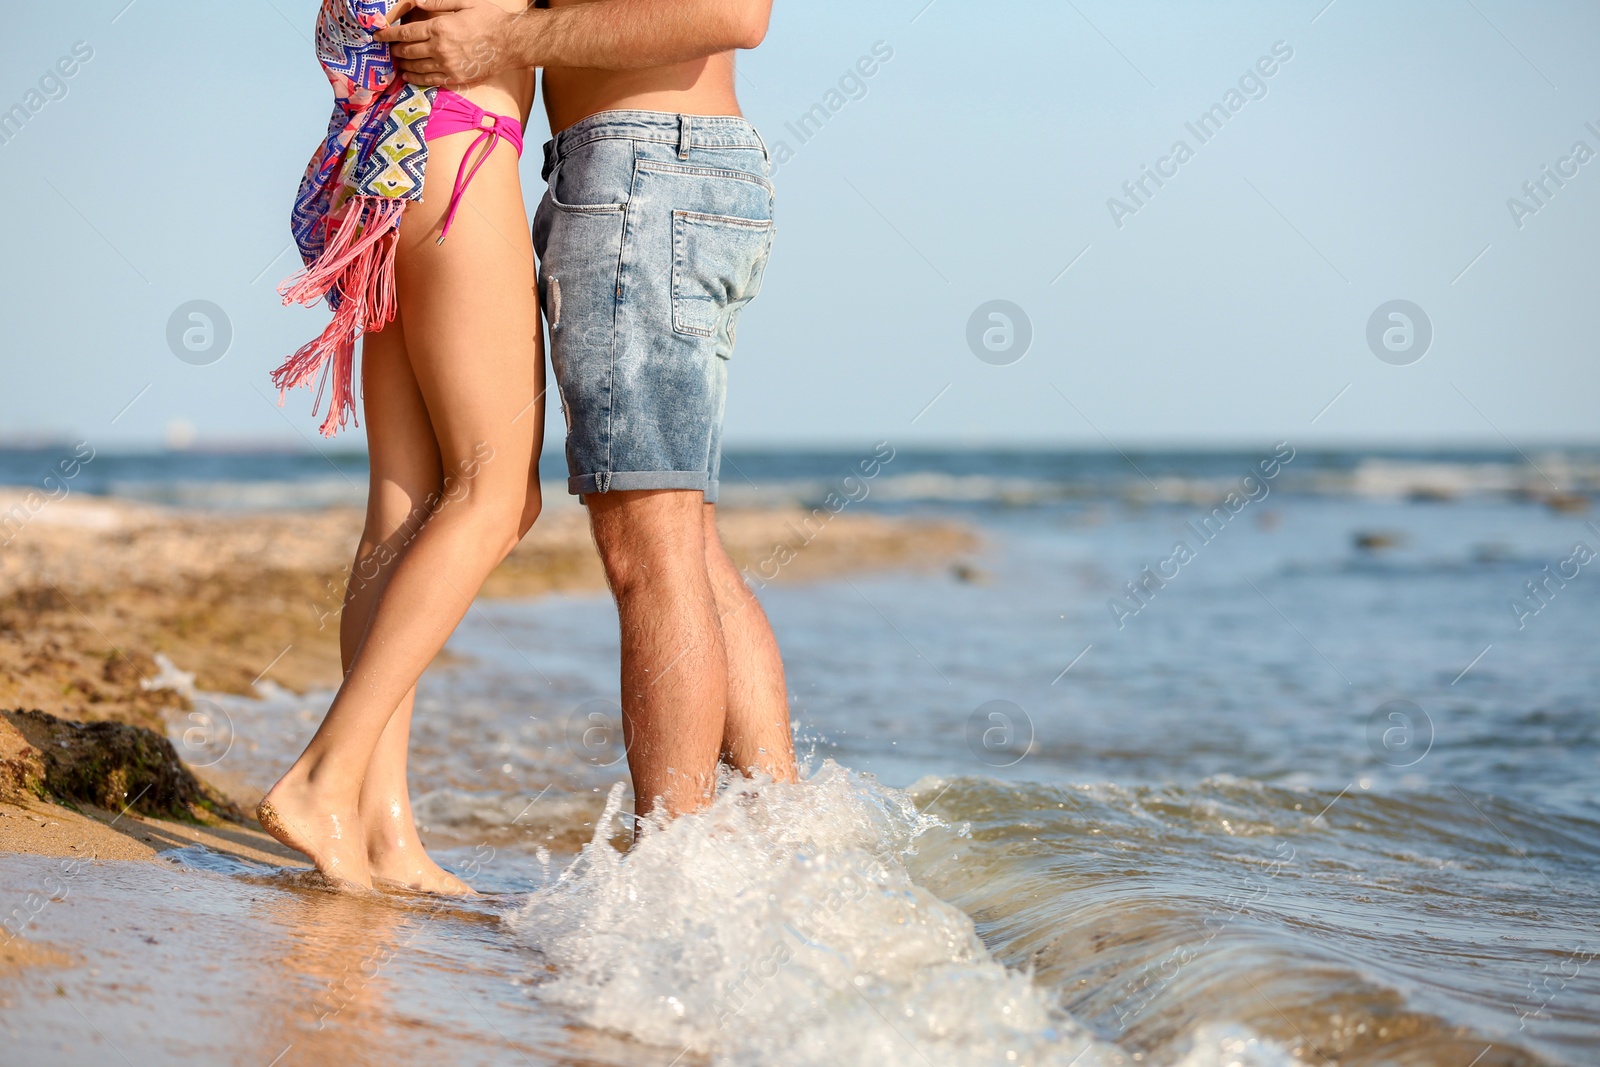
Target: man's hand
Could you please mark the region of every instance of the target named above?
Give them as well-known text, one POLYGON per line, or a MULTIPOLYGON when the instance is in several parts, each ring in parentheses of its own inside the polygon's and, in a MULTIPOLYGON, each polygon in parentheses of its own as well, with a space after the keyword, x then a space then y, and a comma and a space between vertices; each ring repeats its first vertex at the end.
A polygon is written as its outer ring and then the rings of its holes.
POLYGON ((772 0, 600 0, 551 10, 530 8, 513 15, 488 0, 402 0, 395 13, 409 7, 428 16, 425 20, 392 27, 377 34, 375 39, 389 44, 406 81, 421 85, 460 85, 483 80, 504 70, 538 67, 573 67, 612 71, 644 69, 689 61, 726 51, 757 47, 766 33, 772 0))
POLYGON ((421 20, 391 26, 375 35, 377 40, 388 44, 405 81, 424 86, 464 85, 481 81, 502 71, 527 65, 514 56, 512 28, 519 18, 487 0, 416 0, 407 6, 428 16, 421 20))

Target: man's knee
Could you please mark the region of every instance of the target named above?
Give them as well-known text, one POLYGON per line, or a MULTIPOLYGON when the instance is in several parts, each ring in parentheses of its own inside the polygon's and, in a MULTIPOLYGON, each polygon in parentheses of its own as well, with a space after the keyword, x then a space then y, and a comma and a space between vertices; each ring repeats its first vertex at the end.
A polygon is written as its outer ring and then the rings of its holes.
POLYGON ((705 580, 706 571, 704 538, 697 514, 673 501, 639 493, 636 499, 589 500, 592 530, 610 586, 619 597, 649 585, 705 580))
POLYGON ((714 519, 708 519, 703 528, 703 549, 708 568, 714 571, 721 569, 735 571, 736 567, 721 538, 714 519))
POLYGON ((689 582, 700 583, 706 580, 707 570, 702 548, 697 539, 693 544, 677 545, 645 535, 616 538, 599 544, 601 558, 609 585, 620 596, 646 587, 683 584, 689 582))

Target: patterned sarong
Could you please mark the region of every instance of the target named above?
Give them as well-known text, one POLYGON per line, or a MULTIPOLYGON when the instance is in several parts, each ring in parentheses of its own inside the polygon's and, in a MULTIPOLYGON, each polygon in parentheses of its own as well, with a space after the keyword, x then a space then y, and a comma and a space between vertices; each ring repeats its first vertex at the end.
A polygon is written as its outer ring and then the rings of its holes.
POLYGON ((317 24, 316 52, 334 91, 335 107, 326 137, 312 157, 294 201, 290 225, 305 266, 278 288, 285 302, 313 306, 325 297, 335 314, 321 334, 301 347, 271 374, 282 404, 285 393, 321 375, 316 405, 332 387, 321 433, 332 437, 354 415, 353 368, 355 343, 365 331, 380 329, 395 317, 394 263, 396 236, 406 203, 421 198, 427 154, 426 129, 436 91, 414 87, 400 80, 387 46, 372 37, 386 26, 394 0, 324 0, 317 24))

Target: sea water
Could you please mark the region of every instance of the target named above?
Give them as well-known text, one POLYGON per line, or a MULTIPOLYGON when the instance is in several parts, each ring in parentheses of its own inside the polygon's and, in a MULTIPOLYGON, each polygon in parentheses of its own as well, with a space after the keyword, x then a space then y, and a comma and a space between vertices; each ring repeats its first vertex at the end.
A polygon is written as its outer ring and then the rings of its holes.
MULTIPOLYGON (((478 603, 420 689, 412 758, 416 812, 435 854, 491 895, 463 904, 413 898, 339 899, 297 876, 189 848, 159 866, 101 863, 84 868, 27 933, 80 954, 76 968, 30 972, 0 985, 10 1046, 30 1062, 241 1062, 417 1062, 681 1064, 1590 1064, 1600 1043, 1600 815, 1593 793, 1600 767, 1600 601, 1591 569, 1566 562, 1600 534, 1571 498, 1600 486, 1594 455, 1471 455, 1298 455, 1261 489, 1242 481, 1272 447, 1254 455, 923 454, 896 457, 846 509, 973 524, 983 545, 951 566, 763 587, 761 596, 784 650, 805 781, 791 786, 729 781, 710 811, 645 833, 630 854, 616 850, 631 830, 617 705, 615 613, 603 595, 478 603)), ((329 697, 267 688, 258 699, 205 696, 227 727, 190 755, 265 786, 313 731, 329 697)), ((724 490, 729 502, 820 504, 855 464, 850 454, 732 454, 724 490)), ((248 507, 292 490, 295 478, 190 479, 189 502, 248 507)), ((21 897, 54 860, 0 860, 0 893, 21 897)), ((170 498, 175 477, 119 489, 170 498)))

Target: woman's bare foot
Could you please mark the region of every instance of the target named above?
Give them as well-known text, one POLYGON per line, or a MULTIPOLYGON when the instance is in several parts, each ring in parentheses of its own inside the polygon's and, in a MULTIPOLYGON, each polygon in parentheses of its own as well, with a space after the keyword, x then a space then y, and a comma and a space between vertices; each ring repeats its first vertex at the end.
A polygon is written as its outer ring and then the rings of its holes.
MULTIPOLYGON (((478 895, 469 885, 434 862, 421 844, 408 805, 392 799, 381 812, 362 811, 369 869, 374 883, 422 892, 459 896, 478 895)), ((368 800, 364 796, 364 809, 368 800)))
POLYGON ((320 802, 305 786, 290 782, 287 776, 268 792, 257 808, 256 815, 264 830, 282 844, 308 857, 327 881, 336 888, 371 889, 372 883, 361 825, 354 811, 342 811, 339 806, 320 802))
POLYGON ((451 896, 477 896, 477 892, 469 885, 437 864, 420 849, 406 855, 392 853, 381 861, 375 858, 370 860, 373 882, 380 888, 395 888, 451 896))

